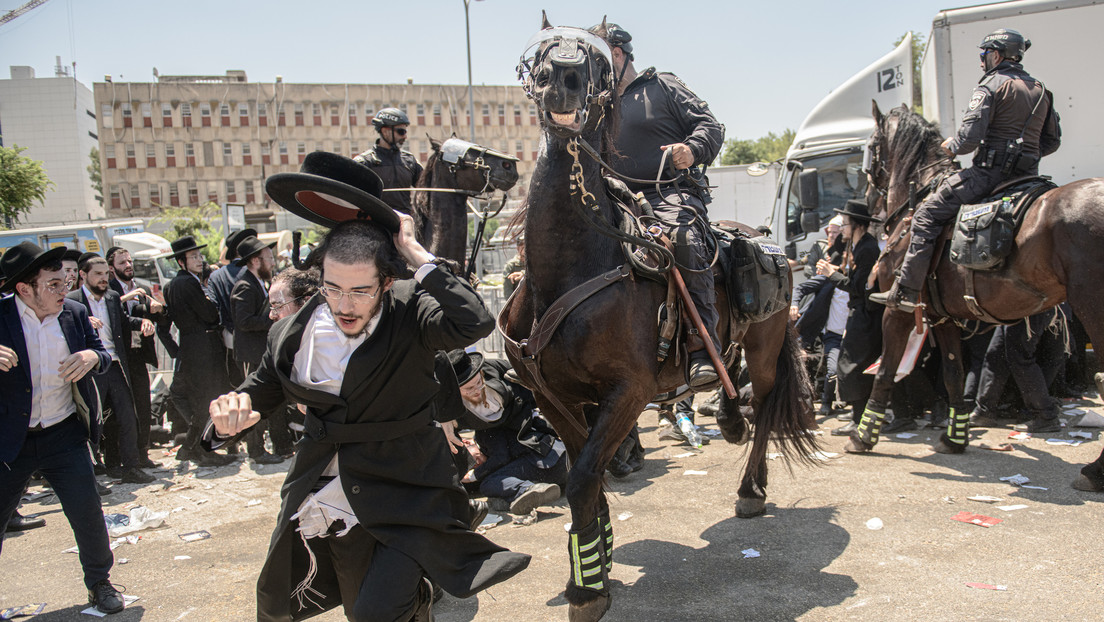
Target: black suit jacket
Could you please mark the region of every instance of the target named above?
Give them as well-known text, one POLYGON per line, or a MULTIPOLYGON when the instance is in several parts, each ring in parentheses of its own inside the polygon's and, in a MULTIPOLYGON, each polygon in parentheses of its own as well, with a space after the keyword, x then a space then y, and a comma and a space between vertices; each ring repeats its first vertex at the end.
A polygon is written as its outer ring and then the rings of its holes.
MULTIPOLYGON (((145 295, 140 295, 134 305, 123 303, 124 308, 131 317, 149 319, 159 327, 163 324, 169 324, 169 319, 166 312, 154 313, 150 312, 149 297, 145 295)), ((140 348, 131 348, 128 340, 128 355, 132 360, 141 359, 144 363, 156 367, 158 363, 156 348, 153 336, 142 336, 140 348)), ((112 277, 109 281, 109 287, 121 296, 124 294, 123 287, 120 281, 112 277)))
POLYGON ((244 270, 233 287, 230 299, 233 324, 234 359, 240 363, 248 363, 253 370, 259 365, 266 348, 267 336, 273 322, 269 316, 269 308, 268 296, 260 280, 250 270, 244 270))
POLYGON ((520 444, 542 456, 546 456, 558 438, 550 424, 535 410, 537 407, 532 393, 524 386, 506 381, 504 377, 506 371, 510 369, 510 362, 500 359, 485 359, 481 368, 486 386, 496 392, 503 399, 503 414, 498 420, 491 422, 484 421, 465 408, 456 416, 460 428, 475 430, 476 440, 483 447, 482 431, 492 429, 509 429, 520 444))
MULTIPOLYGON (((0 463, 11 462, 17 457, 25 440, 31 411, 33 391, 27 346, 14 296, 0 298, 0 344, 14 350, 20 363, 6 372, 0 370, 0 463)), ((72 300, 65 300, 58 318, 59 323, 71 353, 87 349, 94 350, 99 358, 97 367, 75 383, 74 399, 78 412, 87 426, 98 420, 100 408, 98 396, 91 375, 105 372, 111 362, 96 332, 92 329, 86 308, 72 300)))
MULTIPOLYGON (((132 331, 141 329, 141 318, 131 318, 123 309, 118 293, 109 288, 104 296, 109 318, 110 328, 115 352, 128 383, 131 382, 128 364, 128 354, 132 331)), ((92 315, 90 301, 86 298, 83 287, 67 294, 67 298, 83 304, 89 315, 92 315)))

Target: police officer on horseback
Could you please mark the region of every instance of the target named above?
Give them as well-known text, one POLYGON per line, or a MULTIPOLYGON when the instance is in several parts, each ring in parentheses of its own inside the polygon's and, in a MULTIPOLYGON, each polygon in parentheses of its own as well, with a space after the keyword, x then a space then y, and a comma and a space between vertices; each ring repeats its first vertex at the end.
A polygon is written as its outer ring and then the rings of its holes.
POLYGON ((955 218, 961 205, 976 202, 988 196, 1001 182, 1014 178, 1037 175, 1039 159, 1056 151, 1060 143, 1059 117, 1053 109, 1053 95, 1038 81, 1025 72, 1020 61, 1032 43, 1015 30, 999 29, 985 37, 980 45, 982 66, 985 72, 973 94, 957 134, 946 139, 941 146, 949 157, 975 152, 972 167, 958 172, 944 179, 935 192, 916 210, 911 227, 912 239, 897 279, 888 292, 871 294, 871 301, 908 311, 916 308, 934 251, 934 243, 946 225, 955 218))
POLYGON ((605 38, 612 50, 614 70, 621 101, 619 130, 612 167, 622 175, 640 180, 655 179, 663 161, 678 171, 673 181, 668 170, 661 171, 666 183, 628 183, 631 189, 643 193, 675 244, 675 256, 692 299, 709 335, 692 334, 689 342, 691 387, 707 386, 718 379, 717 372, 704 349, 703 338, 711 338, 720 352, 716 331, 718 316, 711 266, 712 250, 707 247, 708 225, 706 205, 710 200, 700 168, 713 162, 724 141, 724 126, 716 120, 706 103, 689 90, 676 75, 649 68, 638 74, 633 65, 632 35, 616 24, 606 23, 604 33, 600 24, 589 30, 605 38))
MULTIPOLYGON (((402 110, 391 107, 380 109, 371 121, 380 136, 372 148, 356 156, 354 160, 372 169, 382 180, 385 188, 413 188, 422 174, 423 168, 412 153, 400 149, 406 139, 410 122, 408 117, 402 110)), ((405 214, 411 214, 411 192, 385 192, 382 199, 394 209, 405 214)))

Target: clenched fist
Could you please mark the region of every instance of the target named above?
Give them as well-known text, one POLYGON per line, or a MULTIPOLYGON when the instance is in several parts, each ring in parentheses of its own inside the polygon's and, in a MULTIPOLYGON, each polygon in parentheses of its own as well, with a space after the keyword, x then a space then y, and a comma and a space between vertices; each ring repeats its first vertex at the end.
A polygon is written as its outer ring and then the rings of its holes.
POLYGON ((216 430, 221 437, 227 437, 234 436, 259 422, 261 414, 252 409, 250 396, 245 393, 231 392, 220 396, 211 402, 209 410, 212 421, 216 430))

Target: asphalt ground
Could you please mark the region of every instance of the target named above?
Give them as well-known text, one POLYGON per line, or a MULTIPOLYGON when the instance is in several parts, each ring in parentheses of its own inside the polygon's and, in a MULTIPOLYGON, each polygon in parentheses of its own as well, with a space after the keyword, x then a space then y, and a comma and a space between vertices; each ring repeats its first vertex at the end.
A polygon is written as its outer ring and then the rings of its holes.
MULTIPOLYGON (((885 437, 872 455, 844 455, 844 439, 827 433, 842 423, 832 419, 822 424, 824 460, 819 467, 788 470, 781 458, 771 460, 767 515, 752 519, 737 519, 733 512, 746 449, 715 440, 698 452, 678 442, 657 439, 656 413, 647 410, 640 419, 646 458, 643 470, 608 485, 615 535, 612 605, 606 621, 737 620, 1095 620, 1104 619, 1104 533, 1100 528, 1104 494, 1074 491, 1070 486, 1080 467, 1101 453, 1100 429, 1080 446, 1047 444, 1045 437, 1068 438, 1064 433, 1010 441, 1008 429, 975 430, 972 449, 958 456, 935 455, 928 446, 939 434, 923 428, 912 438, 885 437), (950 519, 964 510, 1002 520, 989 528, 950 519), (998 478, 1022 473, 1043 490, 1016 487, 998 478), (977 449, 978 442, 1013 444, 1010 453, 977 449), (981 495, 1002 499, 992 504, 967 499, 981 495), (968 586, 973 583, 1004 587, 1000 591, 968 586), (1010 505, 1028 506, 1017 510, 998 509, 1010 505), (867 527, 877 517, 881 529, 867 527)), ((254 620, 254 589, 279 504, 279 489, 288 465, 262 466, 242 461, 220 469, 161 470, 155 485, 115 485, 104 501, 104 513, 126 513, 135 505, 169 513, 162 528, 138 532, 138 542, 119 544, 111 580, 140 599, 112 618, 119 621, 254 620), (188 542, 179 535, 206 529, 212 537, 188 542)), ((530 567, 515 578, 467 600, 447 596, 434 607, 438 622, 566 620, 567 506, 563 499, 520 524, 506 521, 486 532, 493 541, 533 556, 530 567)), ((47 527, 6 536, 0 561, 0 608, 46 602, 36 621, 85 620, 86 596, 76 555, 63 552, 75 544, 55 496, 24 503, 23 513, 44 516, 47 527)), ((1094 397, 1082 405, 1101 413, 1101 401, 1094 397)), ((342 620, 340 609, 314 619, 342 620)), ((698 418, 706 430, 716 429, 712 418, 698 418)))

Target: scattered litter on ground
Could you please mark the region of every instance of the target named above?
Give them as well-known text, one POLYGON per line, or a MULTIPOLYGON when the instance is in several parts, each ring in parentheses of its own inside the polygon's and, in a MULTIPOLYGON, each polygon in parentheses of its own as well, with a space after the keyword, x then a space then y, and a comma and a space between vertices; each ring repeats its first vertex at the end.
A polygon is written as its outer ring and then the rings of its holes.
MULTIPOLYGON (((82 614, 91 615, 97 617, 104 617, 108 614, 99 611, 93 606, 81 611, 82 614)), ((136 596, 123 594, 122 596, 125 607, 140 599, 136 596)))
POLYGON ((199 530, 177 535, 180 539, 186 542, 192 542, 200 540, 208 539, 212 536, 207 530, 199 530))
POLYGON ((1014 447, 1010 443, 1005 443, 993 445, 986 442, 981 442, 978 444, 978 448, 992 451, 996 451, 1009 452, 1014 450, 1014 447))
POLYGON ((910 439, 918 436, 918 433, 905 432, 895 434, 895 438, 902 439, 910 439))
POLYGON ((744 555, 744 559, 757 558, 761 557, 761 553, 753 548, 749 548, 741 551, 744 555))
POLYGON ((811 429, 810 434, 814 436, 823 436, 824 432, 821 430, 812 430, 811 429))
POLYGON ((985 495, 977 495, 966 498, 969 500, 985 503, 995 503, 1003 501, 1003 499, 998 497, 985 495))
POLYGON ((28 605, 7 608, 0 610, 0 620, 9 620, 16 617, 33 616, 42 612, 46 608, 46 603, 32 603, 28 605))
POLYGON ((884 522, 879 518, 875 517, 868 520, 865 524, 868 529, 873 530, 881 530, 884 526, 884 522))
POLYGON ((809 457, 815 460, 822 461, 827 461, 831 459, 839 457, 840 455, 839 453, 819 451, 809 453, 809 457))
POLYGON ((538 520, 537 510, 534 508, 529 514, 523 515, 512 516, 512 523, 521 526, 528 526, 537 522, 538 520))
POLYGON ((714 438, 722 435, 722 432, 720 430, 712 429, 700 429, 701 433, 708 437, 714 438))
POLYGON ((769 460, 773 460, 778 459, 783 457, 783 453, 775 453, 771 452, 773 453, 767 453, 765 457, 769 460))
POLYGON ((174 560, 179 561, 186 560, 190 560, 191 558, 190 556, 186 555, 176 555, 178 556, 174 556, 174 560))
POLYGON ((186 509, 182 506, 174 508, 171 511, 171 513, 175 513, 184 511, 186 509))
POLYGON ((1104 415, 1094 411, 1087 411, 1078 422, 1074 424, 1074 427, 1101 428, 1104 428, 1104 415))
POLYGON ((708 473, 707 471, 697 470, 685 470, 683 474, 686 475, 707 475, 708 473))
POLYGON ((205 497, 204 499, 200 499, 195 502, 198 505, 200 505, 208 502, 211 499, 207 499, 205 497))
POLYGON ((154 512, 143 506, 135 506, 129 510, 129 515, 115 514, 104 515, 110 537, 117 537, 147 529, 154 529, 160 527, 169 513, 168 511, 160 512, 154 512))
POLYGON ((953 520, 985 527, 991 527, 1002 522, 1003 519, 996 518, 964 511, 950 518, 953 520))
POLYGON ((955 497, 951 496, 945 496, 944 498, 943 496, 943 501, 949 504, 953 504, 957 502, 956 501, 955 497))
POLYGON ((198 478, 202 478, 211 476, 217 473, 216 469, 204 469, 196 472, 195 476, 198 478))
POLYGON ((1025 432, 1013 432, 1009 434, 1008 438, 1015 440, 1027 440, 1032 437, 1031 433, 1025 432))
POLYGON ((620 513, 617 517, 619 521, 623 521, 628 520, 628 519, 633 517, 633 513, 628 511, 627 511, 620 513))
POLYGON ((982 583, 966 583, 966 586, 971 588, 1001 591, 1006 591, 1008 586, 1000 585, 994 585, 982 583))
POLYGON ((1058 445, 1079 446, 1084 441, 1071 439, 1053 438, 1048 438, 1046 441, 1047 444, 1052 445, 1058 445))
POLYGON ((689 457, 693 456, 698 454, 693 452, 686 452, 673 456, 673 458, 678 459, 689 457))
POLYGON ((118 564, 126 564, 130 561, 129 560, 128 558, 118 558, 115 563, 118 564))
POLYGON ((1022 485, 1019 487, 1026 489, 1042 490, 1044 491, 1048 490, 1048 488, 1039 486, 1029 485, 1022 485))
POLYGON ((77 545, 62 551, 63 554, 67 553, 78 554, 79 552, 77 545))
POLYGON ((484 528, 488 529, 498 525, 502 520, 502 516, 498 514, 492 513, 488 513, 478 527, 484 528))
POLYGON ((572 527, 572 522, 568 522, 564 524, 564 529, 566 532, 570 532, 572 527))
POLYGON ((258 499, 252 499, 245 504, 246 507, 251 507, 262 504, 262 500, 258 499))
POLYGON ((137 544, 141 537, 137 535, 128 535, 126 536, 119 537, 112 541, 109 546, 112 551, 123 544, 137 544))
POLYGON ((1021 474, 1017 474, 1015 475, 998 478, 1002 481, 1007 482, 1013 485, 1020 486, 1024 485, 1031 481, 1029 478, 1021 474))
POLYGON ((995 508, 1004 511, 1013 511, 1027 508, 1029 505, 1021 504, 1015 504, 1017 505, 997 506, 995 508))
POLYGON ((1070 437, 1091 440, 1094 438, 1091 432, 1079 431, 1072 431, 1072 430, 1067 432, 1070 437))

